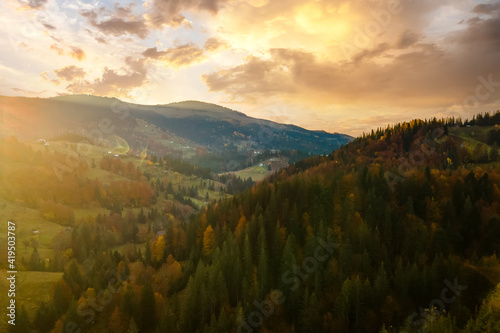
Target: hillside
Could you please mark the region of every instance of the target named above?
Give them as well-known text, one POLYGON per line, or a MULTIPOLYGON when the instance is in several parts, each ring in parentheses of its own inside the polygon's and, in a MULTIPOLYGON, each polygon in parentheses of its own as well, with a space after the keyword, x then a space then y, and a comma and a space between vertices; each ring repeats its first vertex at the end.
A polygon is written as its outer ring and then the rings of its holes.
POLYGON ((83 95, 70 95, 46 99, 0 96, 5 131, 4 136, 13 135, 25 139, 49 139, 69 133, 81 135, 95 144, 113 149, 116 135, 121 138, 132 152, 138 153, 147 148, 149 153, 161 156, 167 154, 188 160, 200 166, 209 167, 215 172, 237 170, 252 166, 266 159, 263 155, 271 153, 275 156, 284 156, 294 161, 313 155, 329 153, 353 139, 349 136, 340 134, 332 134, 321 131, 310 131, 302 128, 249 117, 242 113, 215 105, 193 101, 154 106, 125 103, 116 99, 83 95))
MULTIPOLYGON (((56 260, 38 270, 52 269, 65 272, 57 283, 51 300, 38 307, 31 326, 45 332, 73 323, 84 331, 98 332, 112 324, 111 330, 121 332, 138 329, 142 332, 291 332, 496 332, 500 315, 498 291, 500 280, 498 259, 500 232, 500 174, 498 166, 498 128, 500 117, 499 112, 493 116, 479 116, 467 123, 452 119, 409 122, 378 130, 359 138, 327 156, 315 157, 293 164, 240 194, 210 204, 195 214, 171 200, 170 189, 175 177, 169 173, 166 179, 161 177, 164 165, 176 166, 176 160, 146 158, 145 176, 120 162, 103 159, 101 167, 134 180, 128 187, 119 181, 103 184, 79 180, 86 172, 84 165, 58 186, 54 179, 51 195, 54 204, 32 203, 43 215, 65 224, 67 207, 85 204, 86 200, 111 209, 112 214, 88 216, 71 222, 73 233, 56 235, 53 252, 56 260), (99 292, 110 292, 111 297, 98 312, 90 307, 99 292), (140 188, 150 199, 143 203, 144 196, 134 197, 140 188), (116 281, 120 289, 110 289, 108 281, 116 281), (129 211, 121 215, 116 205, 122 205, 129 211), (70 186, 80 186, 82 190, 66 192, 70 186)), ((26 203, 33 191, 21 192, 9 189, 10 199, 26 203)), ((27 154, 13 141, 3 148, 18 159, 27 154)), ((21 188, 41 187, 29 177, 21 188)), ((55 156, 41 156, 42 166, 55 156)), ((27 265, 34 265, 33 254, 27 265)))

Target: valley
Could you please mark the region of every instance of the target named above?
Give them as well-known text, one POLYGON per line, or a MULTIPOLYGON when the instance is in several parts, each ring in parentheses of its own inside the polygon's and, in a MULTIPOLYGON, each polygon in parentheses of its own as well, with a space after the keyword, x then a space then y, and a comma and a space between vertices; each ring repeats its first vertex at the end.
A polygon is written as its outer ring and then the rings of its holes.
MULTIPOLYGON (((52 139, 23 140, 12 137, 2 137, 2 176, 10 181, 2 181, 0 219, 16 221, 19 292, 20 316, 43 332, 64 330, 64 326, 73 323, 87 332, 101 331, 109 318, 120 318, 117 332, 127 329, 180 331, 213 330, 217 331, 270 330, 390 332, 389 327, 407 330, 421 329, 421 321, 410 315, 413 308, 427 305, 444 286, 431 282, 449 280, 467 286, 458 305, 454 302, 425 326, 465 330, 494 321, 497 312, 475 318, 475 310, 500 281, 498 252, 498 202, 500 198, 496 134, 498 113, 489 118, 479 117, 464 123, 452 119, 421 121, 417 120, 367 134, 327 154, 292 162, 278 150, 254 150, 247 156, 253 165, 233 172, 216 173, 207 167, 194 164, 198 152, 188 148, 191 143, 170 136, 180 154, 154 155, 154 148, 132 149, 140 144, 110 135, 99 142, 77 134, 62 134, 52 139), (104 291, 117 273, 119 290, 91 316, 86 315, 98 291, 104 291), (250 316, 257 305, 275 298, 278 292, 285 301, 274 303, 272 312, 257 326, 250 316), (323 257, 315 254, 323 244, 330 244, 323 257), (204 315, 192 321, 192 316, 201 305, 204 315), (420 152, 427 152, 422 160, 411 157, 420 152), (453 315, 461 315, 461 321, 450 320, 453 315), (49 287, 40 289, 41 282, 49 287)), ((145 137, 165 134, 150 124, 134 130, 145 137)), ((7 256, 1 254, 2 275, 6 274, 7 256)), ((6 236, 0 236, 0 243, 6 244, 6 236)), ((498 302, 493 292, 491 302, 498 302)))

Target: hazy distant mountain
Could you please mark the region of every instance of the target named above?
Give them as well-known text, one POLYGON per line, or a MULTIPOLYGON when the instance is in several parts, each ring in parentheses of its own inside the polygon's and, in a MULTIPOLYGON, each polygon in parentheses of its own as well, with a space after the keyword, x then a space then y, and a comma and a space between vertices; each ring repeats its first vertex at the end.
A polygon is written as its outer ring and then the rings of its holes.
POLYGON ((0 97, 0 103, 3 113, 4 135, 16 135, 26 139, 49 138, 68 133, 73 133, 91 137, 94 141, 116 135, 126 140, 132 149, 142 149, 146 147, 152 152, 159 154, 174 153, 187 158, 193 157, 192 150, 198 149, 215 154, 225 160, 232 156, 247 156, 252 152, 261 150, 280 151, 297 151, 303 154, 318 154, 329 153, 353 139, 348 135, 307 130, 297 126, 280 124, 275 122, 249 117, 242 113, 213 104, 191 101, 154 106, 126 103, 117 99, 84 95, 69 95, 52 98, 0 97))

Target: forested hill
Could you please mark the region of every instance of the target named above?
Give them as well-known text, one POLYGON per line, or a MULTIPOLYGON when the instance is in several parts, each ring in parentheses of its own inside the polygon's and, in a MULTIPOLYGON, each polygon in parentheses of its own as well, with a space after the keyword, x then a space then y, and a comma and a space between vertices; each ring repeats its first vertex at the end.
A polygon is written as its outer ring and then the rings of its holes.
POLYGON ((161 326, 186 331, 207 330, 212 327, 279 331, 317 332, 321 331, 340 332, 418 331, 453 332, 461 330, 474 332, 497 326, 500 315, 498 290, 487 296, 500 280, 499 267, 495 253, 499 250, 500 228, 500 176, 496 143, 488 142, 495 133, 500 114, 493 117, 476 117, 474 122, 460 123, 453 120, 414 121, 374 132, 356 140, 326 157, 318 157, 297 163, 250 191, 208 208, 190 227, 188 234, 196 235, 190 244, 190 279, 178 315, 182 319, 176 324, 165 319, 161 326), (222 283, 223 287, 211 301, 197 303, 222 283), (195 320, 187 320, 200 306, 206 310, 195 320))
MULTIPOLYGON (((172 218, 163 233, 150 233, 143 252, 98 251, 68 259, 64 274, 55 291, 53 303, 38 311, 37 318, 52 318, 47 331, 69 325, 91 332, 109 328, 114 332, 136 331, 145 332, 490 332, 498 332, 500 319, 500 270, 497 257, 500 235, 500 175, 497 158, 499 112, 493 116, 481 116, 466 124, 451 120, 414 121, 371 133, 350 143, 328 156, 314 158, 295 164, 241 194, 208 206, 187 222, 172 218), (99 312, 88 307, 102 291, 109 291, 110 298, 99 312), (105 283, 111 279, 109 266, 118 270, 120 289, 112 289, 105 283), (44 316, 53 307, 52 317, 44 316)), ((82 219, 67 242, 73 248, 97 248, 98 238, 77 236, 82 230, 99 230, 101 222, 89 223, 82 219)), ((155 223, 153 218, 145 222, 150 226, 155 223)))
POLYGON ((209 167, 215 172, 240 170, 263 162, 262 157, 269 154, 285 156, 293 162, 305 157, 327 153, 354 139, 348 135, 308 130, 297 126, 249 117, 242 113, 213 104, 192 101, 162 105, 142 105, 122 102, 119 99, 86 95, 68 95, 51 98, 0 97, 2 116, 0 124, 6 123, 4 136, 14 136, 26 140, 45 138, 50 141, 73 134, 84 136, 85 141, 104 146, 111 145, 118 139, 121 143, 135 152, 139 152, 147 147, 150 153, 158 156, 171 155, 181 158, 202 167, 209 167))

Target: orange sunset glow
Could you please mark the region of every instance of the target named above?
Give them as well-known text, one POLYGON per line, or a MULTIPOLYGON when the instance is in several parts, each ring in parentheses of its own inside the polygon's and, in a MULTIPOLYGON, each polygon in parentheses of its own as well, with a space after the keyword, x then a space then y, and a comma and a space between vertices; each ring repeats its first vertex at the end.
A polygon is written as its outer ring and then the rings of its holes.
POLYGON ((401 333, 500 333, 500 20, 500 0, 2 0, 0 10, 0 266, 0 333, 401 333))
POLYGON ((477 0, 440 1, 378 0, 284 0, 209 0, 92 1, 8 0, 0 4, 3 19, 0 64, 0 94, 11 96, 49 97, 64 94, 88 94, 117 97, 126 101, 142 104, 162 104, 186 100, 197 100, 224 105, 255 117, 296 124, 305 128, 358 135, 373 128, 408 119, 455 116, 464 118, 476 113, 498 109, 500 93, 499 38, 500 5, 497 1, 477 0))

